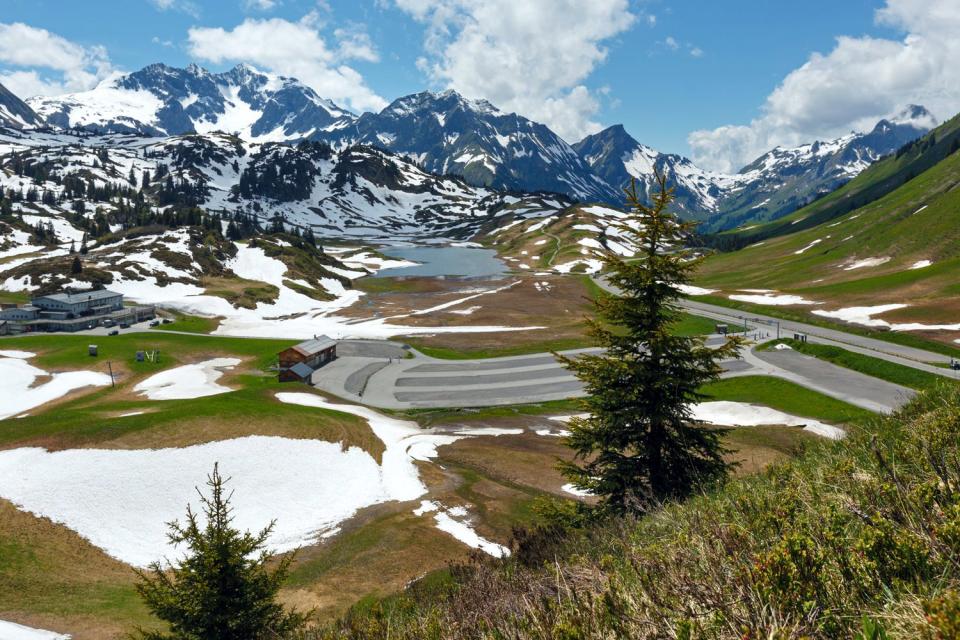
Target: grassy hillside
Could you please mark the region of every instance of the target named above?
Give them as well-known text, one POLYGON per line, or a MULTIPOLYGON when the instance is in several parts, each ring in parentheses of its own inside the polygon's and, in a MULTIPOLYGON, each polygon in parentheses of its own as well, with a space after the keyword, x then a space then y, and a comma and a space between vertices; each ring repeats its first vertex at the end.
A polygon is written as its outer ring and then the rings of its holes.
MULTIPOLYGON (((960 154, 954 153, 907 183, 871 203, 815 227, 759 242, 738 251, 714 255, 704 263, 697 284, 720 291, 715 295, 726 298, 745 289, 768 289, 796 294, 813 303, 778 307, 792 311, 833 310, 843 307, 906 304, 910 306, 877 316, 890 322, 917 322, 927 324, 948 324, 960 322, 960 289, 957 284, 960 266, 960 154)), ((960 336, 960 332, 931 332, 931 336, 948 342, 960 336)))
POLYGON ((897 152, 875 163, 841 188, 785 217, 763 225, 750 225, 721 234, 715 238, 721 245, 743 246, 766 239, 813 227, 836 218, 868 204, 895 190, 937 164, 960 148, 960 114, 949 120, 919 139, 906 145, 897 152))
MULTIPOLYGON (((50 372, 81 370, 114 371, 116 387, 88 387, 29 411, 27 416, 0 421, 0 450, 33 447, 61 450, 97 449, 130 450, 177 448, 255 435, 340 442, 344 447, 357 446, 379 460, 385 448, 365 421, 349 413, 278 402, 277 391, 308 391, 301 385, 278 383, 271 368, 278 352, 292 341, 172 334, 153 331, 98 337, 99 357, 88 356, 89 336, 42 334, 3 339, 3 349, 32 351, 38 355, 29 362, 50 372), (234 357, 243 361, 217 381, 233 390, 219 395, 181 400, 152 400, 133 390, 137 383, 162 370, 215 357, 234 357), (160 351, 160 362, 135 362, 137 350, 160 351)), ((412 410, 395 414, 440 431, 488 428, 503 435, 465 438, 439 448, 437 460, 419 464, 421 478, 430 492, 421 498, 470 508, 474 530, 488 539, 507 542, 513 528, 538 520, 533 504, 547 496, 566 496, 555 461, 571 454, 560 438, 537 433, 556 430, 559 424, 550 417, 577 410, 575 402, 559 401, 530 405, 468 409, 412 410)), ((100 640, 123 637, 138 623, 152 629, 157 626, 135 594, 132 569, 62 524, 16 509, 12 503, 0 499, 0 615, 2 619, 72 634, 76 640, 100 640)), ((419 501, 376 504, 343 523, 340 535, 305 546, 298 555, 293 574, 281 595, 284 602, 305 609, 316 608, 320 620, 332 620, 358 601, 370 602, 401 590, 415 578, 467 560, 472 550, 436 526, 432 518, 413 515, 419 501)), ((781 379, 742 377, 713 383, 703 390, 713 398, 757 403, 800 416, 855 428, 874 419, 871 413, 781 379)), ((789 458, 818 438, 798 428, 774 426, 738 428, 725 434, 730 460, 739 462, 738 475, 754 473, 771 463, 789 458)), ((698 322, 690 319, 683 325, 694 331, 698 322)), ((277 509, 277 519, 289 518, 289 512, 277 509)), ((184 506, 193 494, 184 492, 184 506)))
POLYGON ((386 638, 480 639, 615 638, 741 639, 746 638, 960 638, 960 468, 960 393, 942 389, 924 395, 896 415, 874 422, 839 443, 813 444, 803 457, 771 467, 766 473, 738 480, 687 503, 671 505, 638 521, 617 520, 582 528, 569 524, 520 533, 514 541, 515 556, 507 562, 480 561, 428 576, 394 598, 358 605, 345 619, 310 636, 317 639, 386 638))

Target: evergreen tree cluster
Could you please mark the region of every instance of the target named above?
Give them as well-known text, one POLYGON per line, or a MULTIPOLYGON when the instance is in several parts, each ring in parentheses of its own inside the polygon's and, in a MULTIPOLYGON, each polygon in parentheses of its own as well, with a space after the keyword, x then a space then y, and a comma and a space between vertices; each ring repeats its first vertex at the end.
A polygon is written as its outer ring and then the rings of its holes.
POLYGON ((178 181, 174 180, 173 174, 165 173, 165 179, 156 186, 156 194, 157 203, 161 206, 192 207, 197 207, 204 201, 208 194, 206 186, 201 182, 192 183, 183 178, 178 181))
POLYGON ((276 145, 270 145, 263 148, 240 174, 239 183, 234 187, 233 195, 245 200, 255 197, 269 198, 281 202, 287 202, 308 199, 312 192, 314 179, 319 173, 318 162, 332 158, 333 152, 331 147, 325 143, 304 141, 292 148, 276 145))

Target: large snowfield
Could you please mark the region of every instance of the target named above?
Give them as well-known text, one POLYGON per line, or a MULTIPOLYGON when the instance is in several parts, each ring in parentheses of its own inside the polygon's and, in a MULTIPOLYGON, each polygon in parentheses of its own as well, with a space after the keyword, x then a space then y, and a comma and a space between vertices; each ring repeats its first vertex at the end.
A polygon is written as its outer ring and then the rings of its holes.
MULTIPOLYGON (((436 433, 420 429, 415 423, 392 418, 362 406, 334 404, 317 395, 304 392, 282 392, 275 395, 282 402, 341 411, 364 418, 385 446, 380 465, 369 453, 357 447, 343 448, 341 444, 315 440, 252 436, 187 447, 147 450, 75 449, 51 452, 37 447, 0 451, 0 496, 22 509, 69 527, 117 559, 139 567, 181 552, 168 544, 166 523, 183 517, 188 503, 198 509, 195 487, 202 487, 217 461, 222 474, 231 478, 237 527, 257 531, 275 518, 277 525, 268 543, 271 549, 284 552, 337 532, 339 524, 364 507, 385 501, 411 501, 427 493, 414 461, 435 458, 437 447, 465 437, 488 434, 480 428, 451 433, 436 433)), ((442 523, 465 536, 463 525, 442 523)), ((500 435, 505 430, 491 430, 488 435, 500 435)))
POLYGON ((24 510, 66 525, 112 556, 138 567, 179 553, 168 544, 166 522, 184 518, 187 503, 198 509, 196 487, 202 487, 215 462, 230 480, 237 527, 257 531, 276 518, 276 528, 268 544, 276 551, 290 550, 334 529, 359 508, 394 498, 399 493, 387 485, 377 463, 368 453, 354 446, 344 450, 339 443, 255 436, 180 448, 145 450, 73 449, 53 452, 40 448, 24 448, 0 452, 0 495, 24 510))

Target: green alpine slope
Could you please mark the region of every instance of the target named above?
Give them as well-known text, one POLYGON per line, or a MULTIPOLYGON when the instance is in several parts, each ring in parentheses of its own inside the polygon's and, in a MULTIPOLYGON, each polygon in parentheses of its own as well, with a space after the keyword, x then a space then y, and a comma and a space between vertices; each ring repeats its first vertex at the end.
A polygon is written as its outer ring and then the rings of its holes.
POLYGON ((711 240, 717 247, 739 247, 813 227, 865 206, 892 192, 936 165, 960 148, 960 115, 956 115, 919 139, 906 145, 895 153, 876 162, 844 186, 803 208, 789 215, 767 224, 746 226, 715 236, 711 240))
MULTIPOLYGON (((716 290, 712 297, 728 299, 732 295, 764 295, 763 291, 748 291, 744 289, 773 290, 769 295, 794 294, 808 302, 778 306, 791 312, 835 311, 840 308, 899 304, 907 307, 873 313, 871 318, 892 323, 921 323, 925 325, 960 324, 960 153, 952 153, 930 168, 874 201, 806 229, 802 222, 821 214, 808 208, 796 214, 795 233, 764 239, 737 251, 713 255, 704 263, 698 285, 716 290)), ((871 177, 895 177, 929 156, 932 144, 921 140, 917 146, 929 145, 926 154, 920 153, 912 164, 905 159, 914 151, 883 161, 869 170, 871 177)), ((928 330, 928 336, 950 342, 960 338, 960 330, 928 330)), ((829 197, 835 201, 855 193, 846 187, 829 197)), ((760 303, 773 310, 769 300, 745 300, 760 303)), ((960 119, 955 118, 943 127, 960 125, 960 119)), ((864 184, 859 194, 873 187, 864 184)))

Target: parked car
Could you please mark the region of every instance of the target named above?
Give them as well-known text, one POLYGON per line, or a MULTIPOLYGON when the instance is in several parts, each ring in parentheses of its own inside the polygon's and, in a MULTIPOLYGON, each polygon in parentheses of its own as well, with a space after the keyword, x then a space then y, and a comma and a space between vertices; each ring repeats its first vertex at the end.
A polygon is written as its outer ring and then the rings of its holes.
POLYGON ((149 324, 150 327, 156 327, 160 325, 162 323, 158 320, 153 320, 155 321, 151 321, 149 324))
POLYGON ((123 322, 119 324, 119 327, 122 329, 126 329, 130 327, 130 324, 125 322, 123 322))
POLYGON ((115 322, 111 319, 107 319, 103 321, 103 325, 106 327, 111 327, 115 325, 115 322))
POLYGON ((113 330, 112 330, 107 334, 110 336, 114 336, 119 334, 119 330, 115 329, 113 330))
POLYGON ((174 321, 172 319, 168 318, 164 318, 162 322, 164 323, 162 324, 170 324, 174 321))

